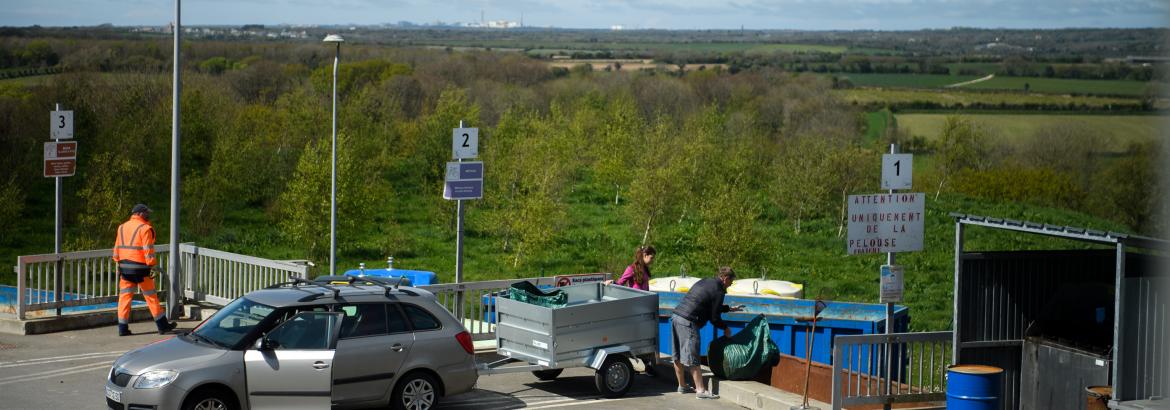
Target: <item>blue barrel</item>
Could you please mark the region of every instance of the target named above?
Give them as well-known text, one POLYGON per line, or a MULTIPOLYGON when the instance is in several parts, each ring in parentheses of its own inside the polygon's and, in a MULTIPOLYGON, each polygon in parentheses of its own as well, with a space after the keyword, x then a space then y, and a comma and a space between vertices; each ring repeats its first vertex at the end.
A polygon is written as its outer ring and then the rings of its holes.
POLYGON ((360 276, 364 275, 371 276, 392 278, 399 277, 405 277, 410 281, 409 286, 415 286, 432 285, 438 283, 435 273, 427 271, 423 271, 400 269, 372 269, 358 270, 347 270, 344 275, 351 276, 360 276))
POLYGON ((947 367, 947 410, 1000 410, 1003 369, 997 367, 982 365, 952 365, 947 367))

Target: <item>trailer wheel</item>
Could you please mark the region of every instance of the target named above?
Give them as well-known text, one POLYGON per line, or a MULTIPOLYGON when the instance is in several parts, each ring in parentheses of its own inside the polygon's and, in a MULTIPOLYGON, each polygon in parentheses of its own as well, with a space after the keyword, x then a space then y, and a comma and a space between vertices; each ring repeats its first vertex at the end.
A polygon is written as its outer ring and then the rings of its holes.
POLYGON ((545 381, 550 381, 555 379, 563 372, 564 368, 555 369, 539 370, 532 371, 532 374, 540 380, 545 381))
POLYGON ((625 395, 631 387, 633 382, 633 369, 627 357, 620 355, 609 356, 599 370, 595 373, 595 383, 597 388, 601 395, 608 398, 619 397, 625 395))

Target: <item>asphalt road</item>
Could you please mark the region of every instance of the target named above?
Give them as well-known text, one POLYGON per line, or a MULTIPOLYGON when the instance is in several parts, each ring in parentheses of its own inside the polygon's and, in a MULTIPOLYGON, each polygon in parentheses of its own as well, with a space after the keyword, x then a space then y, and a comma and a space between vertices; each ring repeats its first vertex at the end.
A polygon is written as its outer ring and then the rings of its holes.
MULTIPOLYGON (((127 337, 117 337, 115 327, 109 327, 41 335, 21 336, 0 334, 0 409, 105 409, 104 380, 113 361, 125 351, 168 337, 154 334, 151 321, 132 324, 131 329, 142 333, 127 337)), ((655 377, 639 374, 630 392, 624 397, 613 399, 600 398, 595 388, 592 369, 567 369, 556 381, 540 381, 528 372, 480 376, 477 388, 470 392, 445 398, 440 407, 446 409, 541 409, 556 408, 623 409, 734 409, 741 408, 725 400, 699 400, 692 394, 677 394, 674 377, 668 366, 659 366, 661 376, 655 377)), ((180 322, 180 328, 194 328, 195 322, 180 322)))

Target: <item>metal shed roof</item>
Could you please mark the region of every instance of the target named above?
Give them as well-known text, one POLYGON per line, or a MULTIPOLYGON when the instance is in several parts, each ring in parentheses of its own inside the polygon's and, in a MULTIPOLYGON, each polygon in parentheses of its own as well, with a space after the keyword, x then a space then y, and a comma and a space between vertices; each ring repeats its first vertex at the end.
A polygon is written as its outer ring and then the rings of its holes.
POLYGON ((1068 226, 1045 224, 1032 222, 959 213, 950 213, 957 223, 995 228, 1089 242, 1105 245, 1115 245, 1119 243, 1129 246, 1148 249, 1163 250, 1170 250, 1170 241, 1162 239, 1131 234, 1068 226))

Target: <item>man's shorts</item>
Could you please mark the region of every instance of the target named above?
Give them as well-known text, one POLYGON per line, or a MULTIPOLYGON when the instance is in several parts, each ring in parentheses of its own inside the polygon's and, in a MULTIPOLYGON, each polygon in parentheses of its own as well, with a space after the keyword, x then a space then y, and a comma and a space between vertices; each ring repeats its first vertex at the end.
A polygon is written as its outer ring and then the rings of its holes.
POLYGON ((692 322, 685 318, 672 314, 671 318, 672 340, 672 357, 675 362, 690 367, 699 365, 699 338, 698 331, 692 322))

